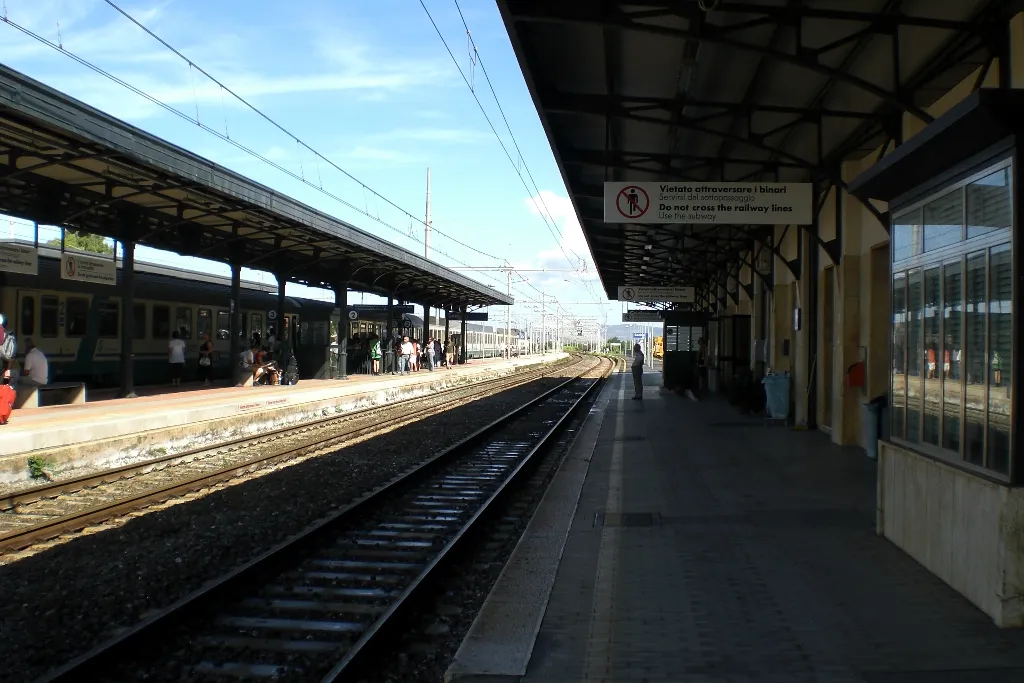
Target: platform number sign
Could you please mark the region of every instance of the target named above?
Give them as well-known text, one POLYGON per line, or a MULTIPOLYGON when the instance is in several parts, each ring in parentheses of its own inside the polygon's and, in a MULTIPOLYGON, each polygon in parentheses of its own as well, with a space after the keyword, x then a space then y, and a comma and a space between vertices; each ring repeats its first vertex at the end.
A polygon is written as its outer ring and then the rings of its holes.
POLYGON ((354 321, 358 319, 359 314, 357 310, 349 310, 348 312, 348 316, 349 320, 354 321))
POLYGON ((270 321, 275 321, 277 317, 277 311, 272 309, 267 311, 267 319, 270 321))

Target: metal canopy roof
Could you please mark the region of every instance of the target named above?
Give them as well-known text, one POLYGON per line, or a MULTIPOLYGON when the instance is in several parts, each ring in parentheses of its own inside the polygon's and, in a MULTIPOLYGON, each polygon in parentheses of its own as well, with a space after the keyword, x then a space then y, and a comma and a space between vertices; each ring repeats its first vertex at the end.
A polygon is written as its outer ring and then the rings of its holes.
MULTIPOLYGON (((994 56, 1008 51, 1008 17, 1023 4, 1017 0, 703 0, 714 11, 704 12, 696 0, 497 0, 504 22, 590 246, 608 296, 616 299, 619 284, 694 284, 704 297, 746 263, 744 251, 766 248, 776 253, 770 226, 720 225, 608 225, 603 222, 603 181, 766 181, 815 182, 819 197, 836 185, 846 188, 840 176, 841 161, 865 156, 882 145, 899 145, 904 113, 930 123, 927 107, 980 66, 987 75, 994 56)), ((838 242, 822 243, 833 260, 838 260, 838 242)), ((1008 69, 999 68, 1003 85, 1008 81, 1008 69)), ((799 261, 788 264, 798 274, 799 261)))
POLYGON ((179 254, 214 259, 282 274, 291 282, 330 288, 348 281, 351 288, 433 305, 512 305, 513 298, 365 232, 105 114, 6 67, 0 66, 0 212, 173 251, 179 254))

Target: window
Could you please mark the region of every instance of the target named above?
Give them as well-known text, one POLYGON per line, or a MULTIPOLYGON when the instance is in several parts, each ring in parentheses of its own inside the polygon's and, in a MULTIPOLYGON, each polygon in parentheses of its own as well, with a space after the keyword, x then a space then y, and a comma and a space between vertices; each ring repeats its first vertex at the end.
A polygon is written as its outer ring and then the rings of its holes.
POLYGON ((961 406, 961 383, 962 379, 961 360, 963 345, 962 319, 963 313, 963 288, 962 265, 958 262, 944 266, 943 274, 943 316, 942 325, 944 333, 943 370, 943 408, 942 421, 943 427, 942 448, 959 453, 961 446, 961 426, 960 422, 961 406))
POLYGON ((962 241, 963 223, 963 194, 961 190, 957 189, 942 196, 925 205, 923 211, 924 217, 923 226, 924 252, 930 251, 962 241))
POLYGON ((251 326, 253 337, 259 335, 261 345, 263 342, 263 318, 262 314, 253 313, 251 316, 251 326))
POLYGON ((216 340, 228 340, 230 336, 230 315, 228 311, 224 310, 217 310, 216 327, 216 340))
POLYGON ((966 405, 965 456, 968 462, 982 466, 984 459, 984 414, 987 401, 986 372, 986 286, 986 255, 984 251, 967 256, 966 299, 966 344, 964 358, 966 377, 966 405))
POLYGON ((967 223, 966 230, 968 239, 1000 231, 1009 231, 1011 226, 1011 171, 1007 167, 969 184, 966 189, 967 205, 967 223))
POLYGON ((905 438, 907 379, 906 365, 907 347, 907 309, 906 278, 905 273, 897 273, 894 278, 892 290, 893 300, 892 304, 893 320, 892 360, 893 364, 892 377, 892 385, 891 436, 905 438))
POLYGON ((119 305, 117 301, 106 300, 98 303, 98 321, 99 319, 98 334, 98 338, 118 338, 119 334, 119 305))
POLYGON ((59 330, 59 299, 55 296, 42 296, 40 300, 40 335, 45 338, 54 338, 58 336, 59 330))
POLYGON ((922 273, 920 269, 911 270, 908 276, 907 299, 908 341, 906 398, 906 439, 912 443, 920 443, 922 372, 924 354, 922 344, 923 335, 922 314, 923 305, 922 298, 922 273))
POLYGON ((674 326, 665 326, 664 347, 664 351, 677 351, 677 328, 674 326))
POLYGON ((961 461, 998 475, 1011 475, 1011 418, 1014 333, 1012 316, 1013 268, 1010 240, 1012 207, 1011 174, 1009 167, 982 173, 979 178, 924 202, 922 207, 894 215, 893 238, 891 438, 917 445, 921 451, 961 461), (912 257, 911 263, 900 267, 900 261, 912 257))
POLYGON ((924 276, 924 302, 923 321, 925 360, 924 400, 922 442, 939 446, 940 430, 940 407, 942 400, 941 386, 942 366, 942 346, 940 338, 940 321, 939 312, 941 292, 940 269, 937 267, 926 270, 924 276))
POLYGON ((147 322, 147 307, 145 303, 135 303, 133 306, 133 339, 138 340, 142 340, 146 338, 147 322))
POLYGON ((187 340, 192 338, 192 307, 177 307, 174 329, 178 332, 180 339, 187 340))
POLYGON ((197 339, 202 339, 204 334, 212 334, 212 313, 211 309, 201 308, 198 310, 197 323, 197 339))
POLYGON ((169 340, 171 336, 170 309, 167 305, 154 305, 152 309, 152 338, 155 340, 169 340))
POLYGON ((35 334, 36 301, 34 296, 23 296, 21 300, 21 312, 19 325, 16 332, 23 337, 31 336, 35 334))
POLYGON ((989 333, 988 378, 989 394, 988 398, 987 467, 1003 474, 1009 474, 1010 452, 1010 405, 1012 366, 1013 323, 1011 309, 1013 280, 1010 244, 1005 244, 989 250, 989 287, 988 310, 989 333))
POLYGON ((915 255, 921 252, 922 209, 918 209, 898 216, 894 219, 892 227, 893 261, 898 262, 915 255))
POLYGON ((65 332, 65 337, 81 337, 86 335, 89 309, 89 299, 78 297, 69 297, 66 301, 66 308, 67 312, 65 332))

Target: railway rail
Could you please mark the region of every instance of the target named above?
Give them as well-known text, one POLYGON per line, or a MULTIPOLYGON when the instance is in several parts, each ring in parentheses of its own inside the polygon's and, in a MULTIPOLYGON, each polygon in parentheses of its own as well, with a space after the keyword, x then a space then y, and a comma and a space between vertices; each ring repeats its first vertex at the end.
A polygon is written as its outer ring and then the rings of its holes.
POLYGON ((403 475, 245 565, 216 580, 40 679, 39 683, 89 680, 210 681, 249 679, 328 682, 351 680, 419 597, 430 588, 432 578, 511 488, 562 434, 578 408, 588 403, 613 367, 611 360, 590 358, 577 376, 565 381, 462 440, 408 474, 403 475), (137 658, 142 651, 156 656, 143 662, 137 658))
POLYGON ((534 381, 581 362, 578 355, 564 361, 521 373, 433 394, 348 412, 343 414, 140 462, 18 492, 0 499, 0 555, 23 548, 238 477, 398 427, 460 405, 534 381))

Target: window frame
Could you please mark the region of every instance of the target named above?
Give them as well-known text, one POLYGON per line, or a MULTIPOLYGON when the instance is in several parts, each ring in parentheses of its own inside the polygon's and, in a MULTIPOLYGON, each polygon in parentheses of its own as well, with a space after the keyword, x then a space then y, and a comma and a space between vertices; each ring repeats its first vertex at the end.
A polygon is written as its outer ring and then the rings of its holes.
MULTIPOLYGON (((922 226, 920 252, 895 261, 895 242, 890 238, 890 306, 894 300, 894 284, 898 274, 904 275, 907 312, 904 360, 909 395, 910 323, 909 275, 917 268, 924 274, 927 269, 940 268, 939 312, 946 307, 946 267, 959 262, 961 275, 961 350, 973 355, 968 346, 967 316, 969 283, 968 257, 981 252, 985 254, 985 347, 983 351, 986 382, 981 466, 967 461, 967 357, 962 353, 959 453, 942 447, 945 424, 944 403, 939 404, 939 446, 906 440, 908 414, 905 418, 903 437, 889 433, 887 440, 900 447, 940 461, 988 480, 1012 485, 1020 480, 1019 459, 1015 454, 1019 387, 1017 381, 1022 345, 1015 332, 1011 343, 1010 458, 1008 473, 1003 473, 989 468, 989 384, 991 380, 989 367, 991 315, 988 304, 993 286, 991 270, 992 248, 1009 244, 1012 275, 1011 311, 1017 313, 1020 292, 1016 284, 1022 259, 1018 258, 1018 188, 1020 170, 1015 163, 1015 156, 1003 153, 977 164, 954 180, 934 185, 901 205, 898 198, 890 207, 890 225, 896 224, 898 219, 914 211, 921 212, 923 222, 924 206, 954 191, 961 192, 961 238, 959 242, 924 252, 924 230, 922 226), (1007 168, 1010 172, 1009 200, 1010 228, 967 238, 968 209, 967 186, 1007 168)), ((894 320, 889 316, 889 395, 891 404, 894 375, 894 320)), ((945 347, 946 322, 940 314, 939 321, 939 337, 943 348, 937 359, 937 366, 941 369, 945 347)), ((923 430, 925 401, 922 377, 920 421, 923 430)), ((940 379, 940 398, 945 394, 946 377, 940 379)), ((923 352, 925 335, 922 324, 921 348, 916 351, 923 352)), ((922 357, 922 376, 928 375, 922 357)), ((909 400, 904 412, 909 413, 909 400)))
POLYGON ((97 303, 97 331, 96 335, 97 339, 120 339, 120 335, 122 326, 121 311, 121 302, 116 299, 108 298, 97 303), (109 314, 111 307, 115 312, 115 330, 114 334, 105 334, 102 327, 104 314, 109 314))
POLYGON ((172 330, 171 305, 167 303, 156 303, 151 307, 150 324, 150 332, 152 340, 164 339, 162 338, 170 339, 172 330), (166 311, 166 322, 167 330, 166 334, 160 334, 156 327, 158 318, 157 311, 166 311))
POLYGON ((60 312, 60 297, 57 295, 45 294, 41 294, 39 298, 39 338, 54 339, 61 337, 60 312), (55 332, 51 334, 44 333, 44 312, 46 308, 45 304, 48 300, 53 302, 54 318, 54 328, 55 332))
POLYGON ((82 339, 88 335, 88 317, 91 305, 91 301, 89 297, 85 296, 68 296, 65 300, 65 314, 64 337, 67 339, 82 339), (81 301, 85 302, 85 330, 80 334, 72 334, 69 332, 71 317, 71 301, 81 301))

